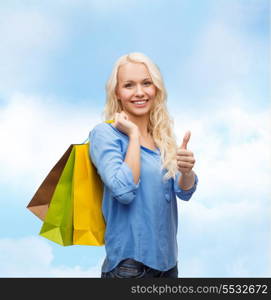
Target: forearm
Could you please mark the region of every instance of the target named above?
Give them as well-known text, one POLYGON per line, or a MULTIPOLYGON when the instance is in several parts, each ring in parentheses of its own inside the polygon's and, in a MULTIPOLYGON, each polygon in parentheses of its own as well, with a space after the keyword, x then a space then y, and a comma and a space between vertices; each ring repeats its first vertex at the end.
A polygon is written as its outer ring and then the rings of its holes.
POLYGON ((179 182, 178 182, 181 189, 186 190, 188 190, 193 187, 193 186, 195 182, 195 174, 193 170, 189 173, 185 174, 181 174, 181 176, 179 178, 179 182))
POLYGON ((140 174, 140 145, 139 134, 137 133, 133 134, 132 133, 129 137, 129 143, 126 155, 124 160, 131 169, 132 171, 135 184, 137 184, 139 180, 140 174))

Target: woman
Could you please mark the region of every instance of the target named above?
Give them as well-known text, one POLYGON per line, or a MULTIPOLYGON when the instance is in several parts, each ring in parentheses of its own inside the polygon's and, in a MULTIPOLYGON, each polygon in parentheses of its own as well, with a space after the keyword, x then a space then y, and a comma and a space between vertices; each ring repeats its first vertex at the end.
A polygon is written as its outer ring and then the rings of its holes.
POLYGON ((194 154, 186 149, 190 136, 190 131, 185 135, 182 146, 178 149, 176 143, 172 127, 172 122, 167 111, 166 102, 167 95, 159 69, 146 55, 139 53, 133 53, 120 57, 116 62, 106 86, 107 98, 105 109, 105 120, 113 119, 114 123, 110 124, 105 122, 97 125, 90 133, 89 140, 91 141, 90 156, 104 184, 103 205, 103 212, 106 223, 105 243, 106 257, 102 267, 102 278, 116 277, 120 278, 165 277, 178 277, 177 260, 177 207, 176 196, 183 200, 189 200, 196 189, 198 178, 192 169, 195 163, 194 154))

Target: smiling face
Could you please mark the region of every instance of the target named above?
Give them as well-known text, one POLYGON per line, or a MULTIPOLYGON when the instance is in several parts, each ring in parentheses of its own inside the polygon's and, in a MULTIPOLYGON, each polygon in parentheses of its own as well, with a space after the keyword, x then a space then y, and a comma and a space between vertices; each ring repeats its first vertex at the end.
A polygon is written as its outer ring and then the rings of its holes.
POLYGON ((123 110, 129 115, 137 116, 137 117, 141 116, 148 115, 150 111, 155 100, 156 88, 153 83, 150 75, 146 66, 142 63, 128 63, 119 67, 117 78, 116 96, 121 102, 123 110))

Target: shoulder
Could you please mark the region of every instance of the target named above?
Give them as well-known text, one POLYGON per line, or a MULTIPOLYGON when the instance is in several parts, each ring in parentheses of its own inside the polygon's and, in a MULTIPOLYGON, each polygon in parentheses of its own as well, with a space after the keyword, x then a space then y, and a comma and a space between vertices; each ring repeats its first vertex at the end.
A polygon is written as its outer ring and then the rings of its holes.
POLYGON ((105 123, 106 122, 103 122, 96 124, 90 132, 91 133, 109 132, 109 124, 105 123))
POLYGON ((125 134, 121 132, 113 126, 110 124, 105 122, 101 122, 93 127, 89 134, 89 138, 96 136, 105 137, 110 137, 114 139, 119 138, 128 138, 125 134))
POLYGON ((96 125, 94 127, 90 132, 89 135, 90 151, 100 153, 104 151, 108 151, 108 149, 124 152, 127 147, 128 143, 128 136, 123 133, 120 132, 120 131, 110 124, 104 122, 96 125))

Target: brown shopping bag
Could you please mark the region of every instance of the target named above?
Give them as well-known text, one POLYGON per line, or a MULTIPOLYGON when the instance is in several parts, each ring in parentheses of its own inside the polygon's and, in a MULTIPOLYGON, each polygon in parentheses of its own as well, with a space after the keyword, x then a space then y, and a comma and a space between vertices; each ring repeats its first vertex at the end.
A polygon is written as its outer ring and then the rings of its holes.
POLYGON ((27 206, 28 209, 39 218, 43 221, 45 218, 51 200, 57 184, 60 178, 62 172, 66 164, 72 150, 72 144, 55 165, 51 170, 42 183, 27 206))

